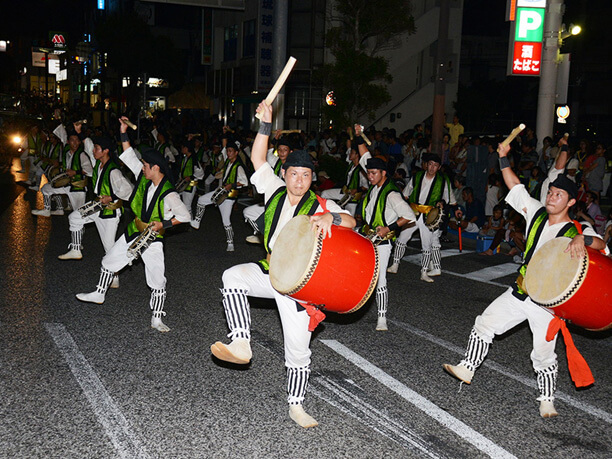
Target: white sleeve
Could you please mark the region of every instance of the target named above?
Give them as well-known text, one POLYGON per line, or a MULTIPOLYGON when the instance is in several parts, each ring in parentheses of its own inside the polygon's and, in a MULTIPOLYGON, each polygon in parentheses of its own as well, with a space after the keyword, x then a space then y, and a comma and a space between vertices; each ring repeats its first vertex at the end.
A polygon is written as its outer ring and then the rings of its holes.
POLYGON ((371 158, 372 158, 372 156, 370 152, 368 151, 361 156, 359 162, 360 166, 365 170, 363 171, 367 171, 367 160, 371 158))
POLYGON ((267 202, 274 192, 279 188, 285 186, 285 183, 282 179, 275 175, 273 170, 269 164, 263 163, 251 177, 251 182, 256 188, 259 194, 264 194, 265 203, 267 202))
POLYGON ((86 138, 85 138, 83 142, 84 148, 85 153, 87 154, 91 162, 91 164, 95 165, 96 161, 93 154, 94 145, 92 140, 88 137, 86 138))
POLYGON ((93 173, 93 166, 91 162, 90 158, 87 153, 84 151, 80 154, 81 168, 82 170, 85 175, 89 177, 92 177, 93 173))
POLYGON ((189 211, 181 199, 179 195, 176 191, 172 191, 166 195, 163 199, 164 203, 164 220, 170 220, 171 218, 175 218, 182 223, 191 222, 191 216, 189 211))
POLYGON ((122 153, 119 158, 132 172, 136 178, 139 176, 142 170, 143 164, 138 158, 132 147, 130 147, 122 153))
POLYGON ((110 173, 110 180, 112 188, 117 196, 121 199, 125 201, 129 200, 133 191, 133 186, 131 182, 122 174, 121 170, 117 169, 113 169, 110 173))
POLYGON ((413 178, 411 177, 408 181, 402 192, 403 196, 407 199, 411 194, 413 190, 413 178))
POLYGON ((156 143, 157 141, 158 143, 158 133, 157 129, 153 129, 151 132, 151 134, 153 137, 156 143))
POLYGON ((528 228, 534 215, 539 209, 543 207, 539 201, 531 197, 523 184, 518 184, 513 187, 506 196, 505 201, 518 212, 525 217, 528 228))
POLYGON ((175 161, 175 157, 172 151, 171 147, 166 147, 164 151, 164 156, 166 160, 170 163, 174 163, 175 161))
POLYGON ((396 213, 398 218, 404 218, 412 222, 416 221, 416 217, 412 209, 408 203, 403 199, 401 194, 396 192, 390 192, 387 197, 388 202, 392 210, 396 213))
POLYGON ((64 125, 62 124, 61 124, 57 126, 53 132, 53 134, 57 136, 61 141, 63 145, 66 145, 68 139, 67 132, 64 125))
POLYGON ((197 180, 202 180, 204 177, 204 169, 201 167, 199 162, 198 161, 194 161, 194 178, 197 180))
POLYGON ((540 201, 544 206, 546 202, 546 197, 548 192, 549 186, 557 177, 563 173, 565 169, 556 169, 554 163, 549 171, 548 175, 542 183, 540 190, 540 201))
POLYGON ((246 187, 249 183, 248 178, 245 171, 244 167, 240 166, 238 166, 237 175, 237 182, 242 184, 246 187))

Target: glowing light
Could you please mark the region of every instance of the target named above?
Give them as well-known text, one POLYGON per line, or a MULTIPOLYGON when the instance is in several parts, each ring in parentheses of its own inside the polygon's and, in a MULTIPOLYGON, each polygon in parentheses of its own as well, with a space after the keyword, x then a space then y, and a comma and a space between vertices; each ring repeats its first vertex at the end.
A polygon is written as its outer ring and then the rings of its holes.
POLYGON ((22 142, 22 138, 18 135, 16 135, 12 137, 12 142, 15 144, 21 144, 22 142))
POLYGON ((335 96, 333 91, 331 91, 327 94, 326 99, 326 101, 327 105, 332 106, 336 106, 336 101, 335 96))

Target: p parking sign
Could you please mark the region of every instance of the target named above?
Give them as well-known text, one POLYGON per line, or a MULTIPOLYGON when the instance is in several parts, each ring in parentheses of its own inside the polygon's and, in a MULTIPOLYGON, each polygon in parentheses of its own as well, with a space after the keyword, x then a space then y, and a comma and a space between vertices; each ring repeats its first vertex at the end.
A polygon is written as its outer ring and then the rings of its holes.
POLYGON ((508 75, 535 76, 539 76, 540 72, 540 68, 544 27, 546 0, 518 0, 514 5, 514 9, 509 17, 514 19, 513 27, 511 29, 509 53, 508 66, 508 75))
POLYGON ((517 16, 515 34, 515 41, 541 42, 543 38, 544 20, 544 9, 538 8, 519 8, 517 12, 517 16))

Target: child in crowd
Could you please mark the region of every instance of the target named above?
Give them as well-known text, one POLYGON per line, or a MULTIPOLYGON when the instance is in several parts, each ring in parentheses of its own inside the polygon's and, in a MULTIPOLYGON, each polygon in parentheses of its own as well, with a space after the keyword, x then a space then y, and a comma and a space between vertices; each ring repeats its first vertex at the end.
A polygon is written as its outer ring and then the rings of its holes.
POLYGON ((500 230, 504 228, 505 222, 503 215, 503 210, 501 205, 497 204, 493 208, 491 217, 489 215, 487 222, 483 226, 478 235, 485 236, 494 236, 500 230))

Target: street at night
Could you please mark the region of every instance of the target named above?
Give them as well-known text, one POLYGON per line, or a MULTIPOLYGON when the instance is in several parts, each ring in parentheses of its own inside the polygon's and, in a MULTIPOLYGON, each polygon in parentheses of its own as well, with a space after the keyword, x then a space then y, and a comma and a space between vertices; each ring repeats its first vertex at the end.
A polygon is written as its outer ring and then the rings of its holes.
POLYGON ((237 208, 232 215, 237 235, 236 253, 226 255, 218 211, 208 211, 199 232, 178 226, 166 242, 166 274, 168 279, 167 324, 172 330, 164 335, 149 327, 148 291, 142 261, 120 273, 121 288, 110 291, 103 305, 80 303, 74 294, 94 288, 103 251, 94 227, 86 227, 82 261, 59 261, 69 239, 66 217, 34 217, 29 212, 42 198, 10 182, 11 175, 3 174, 3 186, 20 193, 13 202, 3 202, 0 278, 1 377, 3 390, 1 457, 181 457, 266 457, 271 458, 302 457, 340 458, 403 457, 609 457, 612 431, 612 375, 608 366, 612 342, 610 332, 591 333, 572 327, 574 340, 592 369, 596 384, 585 390, 575 390, 567 370, 564 344, 558 343, 560 371, 556 402, 560 416, 542 420, 537 411, 535 379, 530 363, 531 335, 525 324, 496 340, 488 357, 471 385, 462 385, 443 371, 441 364, 460 360, 474 318, 514 280, 516 266, 508 256, 481 257, 469 246, 459 255, 457 243, 444 244, 444 274, 431 285, 418 281, 418 240, 411 243, 397 275, 389 275, 389 332, 375 332, 376 312, 372 299, 358 312, 343 316, 330 314, 314 334, 312 375, 305 405, 321 425, 305 430, 295 425, 287 416, 281 328, 273 302, 253 300, 253 362, 246 367, 222 363, 211 356, 210 345, 225 338, 227 330, 219 291, 222 271, 233 264, 261 259, 263 248, 242 242, 249 231, 237 208))

